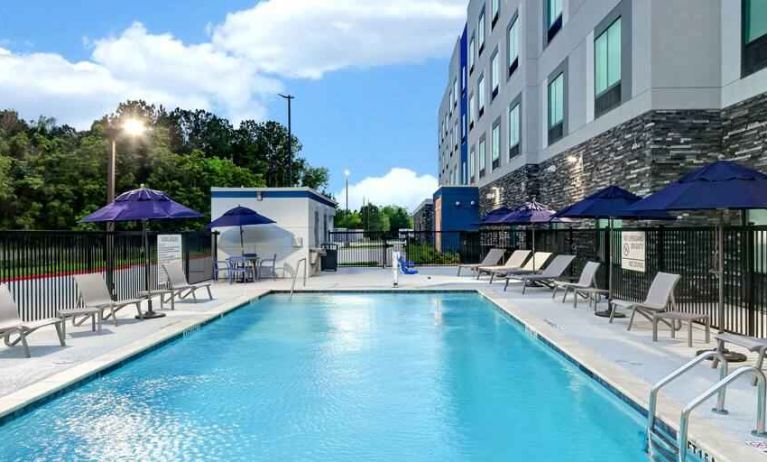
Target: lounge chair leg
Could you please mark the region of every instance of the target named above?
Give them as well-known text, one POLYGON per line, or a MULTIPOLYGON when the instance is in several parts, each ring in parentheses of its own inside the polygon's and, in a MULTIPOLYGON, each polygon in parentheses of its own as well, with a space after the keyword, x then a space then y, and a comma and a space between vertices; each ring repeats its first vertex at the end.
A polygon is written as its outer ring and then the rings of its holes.
MULTIPOLYGON (((527 280, 525 279, 522 280, 523 284, 522 289, 522 294, 524 295, 526 290, 527 284, 527 280)), ((508 283, 508 278, 507 281, 508 283)))
POLYGON ((118 325, 118 321, 116 317, 116 313, 114 307, 110 307, 111 315, 111 316, 113 319, 114 326, 117 327, 118 325))
POLYGON ((63 328, 64 321, 59 321, 54 325, 56 329, 60 342, 61 346, 66 346, 63 328))
POLYGON ((95 332, 96 330, 96 313, 94 313, 89 317, 91 317, 92 323, 92 331, 95 332))
POLYGON ((509 284, 509 280, 508 277, 505 281, 504 290, 504 292, 506 292, 509 284))
POLYGON ((66 335, 66 318, 62 317, 61 320, 62 333, 65 338, 66 335))
POLYGON ((461 266, 459 265, 458 267, 457 276, 460 276, 461 272, 461 266))
POLYGON ((206 287, 210 300, 213 300, 212 293, 210 287, 211 286, 206 286, 206 287))
POLYGON ((627 330, 630 331, 633 324, 634 319, 637 312, 637 311, 636 307, 633 307, 632 310, 627 330))
POLYGON ((490 282, 488 283, 492 284, 494 280, 495 273, 494 272, 492 273, 491 274, 490 282))
POLYGON ((144 319, 142 311, 141 312, 140 302, 138 302, 134 305, 136 306, 139 319, 142 320, 144 319))
POLYGON ((610 313, 609 322, 609 323, 613 323, 614 315, 616 311, 616 309, 608 299, 608 309, 610 313))
POLYGON ((194 303, 197 303, 196 292, 195 290, 192 290, 190 291, 194 301, 194 303))
POLYGON ((20 335, 20 340, 23 346, 25 353, 25 357, 27 358, 31 358, 31 356, 28 344, 26 338, 26 333, 22 331, 19 335, 20 335))

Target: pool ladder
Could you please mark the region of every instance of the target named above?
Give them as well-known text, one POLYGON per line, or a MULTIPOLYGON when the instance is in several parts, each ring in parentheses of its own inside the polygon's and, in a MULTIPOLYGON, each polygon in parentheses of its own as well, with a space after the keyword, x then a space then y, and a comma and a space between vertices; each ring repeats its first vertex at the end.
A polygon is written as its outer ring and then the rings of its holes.
POLYGON ((295 287, 300 268, 302 263, 304 264, 303 282, 303 286, 306 287, 307 273, 307 258, 302 258, 297 262, 295 271, 294 271, 292 284, 289 297, 292 298, 295 291, 295 287))
POLYGON ((675 462, 701 461, 700 454, 688 453, 688 431, 690 414, 701 404, 713 396, 717 394, 717 404, 711 411, 718 414, 728 414, 725 407, 726 387, 744 374, 753 375, 757 385, 757 390, 756 429, 751 433, 757 436, 765 436, 765 393, 767 386, 764 373, 754 366, 740 367, 728 375, 728 365, 723 353, 713 350, 702 353, 655 384, 651 389, 648 402, 648 419, 647 428, 648 450, 653 460, 675 462), (660 389, 690 370, 696 365, 708 359, 714 359, 720 363, 720 380, 688 403, 684 408, 681 414, 678 428, 675 439, 667 426, 663 425, 656 416, 657 399, 660 389))

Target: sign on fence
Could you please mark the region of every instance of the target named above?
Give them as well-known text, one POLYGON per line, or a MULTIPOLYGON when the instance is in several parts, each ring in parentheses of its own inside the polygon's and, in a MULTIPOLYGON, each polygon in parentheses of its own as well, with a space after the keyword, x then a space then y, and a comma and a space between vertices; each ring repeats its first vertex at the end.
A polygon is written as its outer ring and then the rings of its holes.
POLYGON ((621 268, 623 269, 645 273, 646 248, 646 235, 644 231, 623 231, 621 235, 622 248, 621 253, 621 268))
POLYGON ((182 262, 182 236, 179 234, 174 234, 170 235, 157 235, 157 274, 158 286, 163 286, 166 282, 167 278, 165 272, 161 270, 163 264, 168 264, 176 262, 182 262))

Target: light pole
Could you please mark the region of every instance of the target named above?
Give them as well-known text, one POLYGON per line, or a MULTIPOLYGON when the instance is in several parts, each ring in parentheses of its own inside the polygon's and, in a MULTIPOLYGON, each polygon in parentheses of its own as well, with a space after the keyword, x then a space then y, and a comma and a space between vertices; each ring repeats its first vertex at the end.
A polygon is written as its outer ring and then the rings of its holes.
MULTIPOLYGON (((116 192, 116 168, 117 146, 117 139, 120 133, 136 138, 145 133, 146 127, 141 119, 129 118, 123 121, 121 127, 114 127, 110 121, 107 129, 110 137, 110 147, 108 159, 107 184, 107 202, 111 204, 114 201, 116 192)), ((115 222, 111 221, 106 223, 106 256, 108 269, 106 276, 106 281, 111 294, 114 292, 113 276, 114 262, 114 240, 115 222)))
POLYGON ((349 179, 350 173, 351 173, 348 168, 344 170, 345 180, 345 207, 347 215, 348 215, 349 211, 349 179))
POLYGON ((279 96, 287 100, 288 112, 288 141, 287 145, 288 151, 288 186, 291 187, 294 185, 293 180, 293 167, 292 156, 293 158, 292 147, 292 100, 296 98, 292 95, 286 94, 279 94, 279 96))

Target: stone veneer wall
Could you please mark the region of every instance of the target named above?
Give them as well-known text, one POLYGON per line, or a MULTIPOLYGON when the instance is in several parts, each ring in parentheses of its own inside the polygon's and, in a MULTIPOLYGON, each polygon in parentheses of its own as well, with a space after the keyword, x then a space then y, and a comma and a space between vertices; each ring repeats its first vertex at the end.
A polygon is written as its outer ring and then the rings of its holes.
POLYGON ((500 205, 514 207, 533 197, 556 210, 570 204, 601 188, 614 184, 642 196, 657 190, 695 167, 717 160, 723 156, 723 132, 728 134, 724 139, 729 145, 724 151, 727 155, 736 145, 732 142, 737 139, 740 152, 749 152, 749 157, 758 158, 763 169, 767 158, 759 153, 767 136, 760 128, 767 117, 767 96, 757 97, 760 101, 745 108, 724 110, 675 110, 651 111, 600 134, 537 165, 529 164, 480 189, 480 205, 482 214, 500 205), (502 187, 501 204, 487 198, 495 186, 502 187), (761 122, 753 122, 754 117, 761 118, 761 122))

